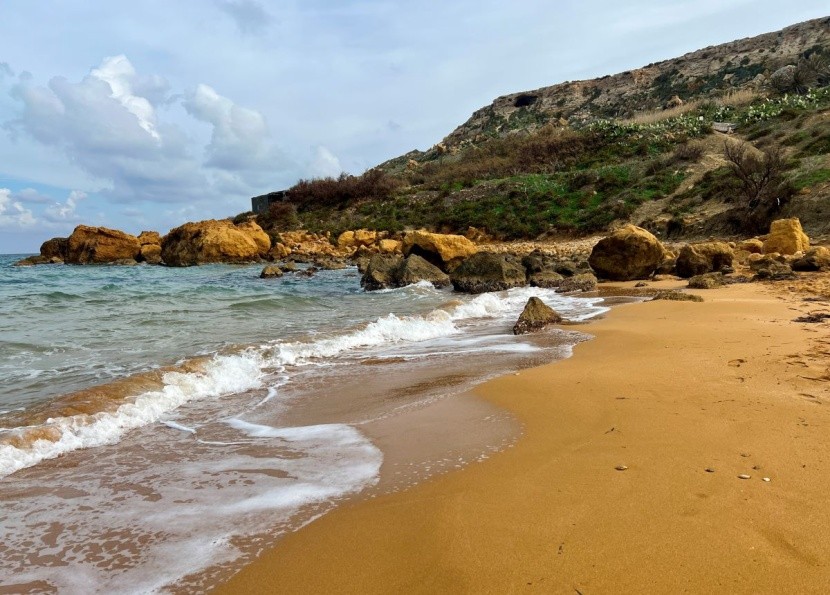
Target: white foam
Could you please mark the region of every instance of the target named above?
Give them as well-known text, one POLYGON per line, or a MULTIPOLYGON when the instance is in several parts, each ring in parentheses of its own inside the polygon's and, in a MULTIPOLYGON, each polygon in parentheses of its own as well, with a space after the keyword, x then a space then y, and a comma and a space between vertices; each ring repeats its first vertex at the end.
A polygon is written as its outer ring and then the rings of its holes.
MULTIPOLYGON (((169 372, 163 376, 163 389, 140 394, 114 411, 50 419, 43 426, 59 433, 58 440, 38 440, 26 448, 0 444, 0 478, 21 469, 75 450, 115 443, 128 431, 160 420, 163 416, 190 401, 223 396, 262 387, 266 371, 283 373, 285 365, 330 365, 340 354, 363 353, 400 344, 412 345, 432 341, 427 347, 440 347, 442 339, 459 338, 468 326, 488 321, 514 321, 530 296, 540 297, 570 320, 584 320, 609 310, 596 304, 601 298, 576 298, 557 294, 551 290, 536 288, 518 288, 513 290, 478 295, 461 304, 436 309, 423 316, 401 316, 391 313, 354 331, 307 342, 277 342, 233 355, 216 356, 199 372, 169 372)), ((507 346, 482 344, 470 350, 520 352, 536 349, 520 343, 507 346)), ((274 399, 287 378, 280 377, 258 405, 274 399)), ((414 284, 417 291, 426 290, 428 284, 414 284)))
POLYGON ((128 431, 158 421, 165 414, 192 400, 217 397, 228 394, 237 393, 259 387, 262 374, 262 364, 260 356, 254 352, 248 351, 240 355, 216 356, 206 364, 201 372, 168 372, 163 377, 164 386, 161 390, 148 392, 138 395, 135 399, 120 406, 113 412, 100 412, 93 415, 79 415, 48 419, 42 428, 58 431, 60 438, 54 441, 42 439, 35 441, 26 448, 18 448, 8 444, 0 445, 0 478, 18 470, 75 450, 115 443, 128 431))
MULTIPOLYGON (((4 504, 4 520, 0 535, 12 555, 0 557, 0 576, 13 576, 16 582, 45 581, 61 593, 131 593, 166 592, 182 578, 211 567, 248 559, 283 533, 301 527, 330 509, 336 500, 376 484, 383 458, 381 452, 355 428, 340 424, 279 428, 235 419, 199 429, 211 438, 232 438, 228 441, 209 441, 225 446, 207 451, 193 448, 197 441, 166 440, 147 427, 128 438, 128 448, 152 442, 161 457, 131 459, 129 466, 111 450, 97 459, 94 466, 55 469, 49 480, 56 485, 71 485, 75 493, 71 498, 60 497, 57 491, 35 492, 42 479, 21 477, 18 489, 31 490, 33 496, 4 504), (61 528, 53 537, 53 548, 30 536, 42 534, 44 526, 61 528), (103 534, 108 541, 103 554, 88 547, 101 541, 103 534), (53 564, 31 563, 43 556, 54 556, 53 564), (114 572, 110 566, 115 558, 120 568, 114 572), (251 539, 247 547, 237 537, 251 539)), ((177 591, 202 592, 214 583, 208 575, 203 583, 187 583, 177 591)))

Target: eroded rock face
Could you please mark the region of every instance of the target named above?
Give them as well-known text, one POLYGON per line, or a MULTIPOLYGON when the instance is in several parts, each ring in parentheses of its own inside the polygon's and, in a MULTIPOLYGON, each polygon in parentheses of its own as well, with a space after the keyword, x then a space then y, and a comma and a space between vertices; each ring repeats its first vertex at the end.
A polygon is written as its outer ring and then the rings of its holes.
POLYGON ((763 241, 757 238, 751 238, 737 243, 736 250, 740 250, 745 251, 749 253, 763 253, 763 248, 764 244, 763 241))
POLYGON ((556 289, 557 293, 568 293, 578 291, 592 291, 596 289, 597 285, 597 277, 590 273, 582 273, 563 279, 556 289))
POLYGON ((245 263, 260 260, 260 247, 248 231, 237 228, 232 222, 225 220, 208 220, 187 223, 172 230, 162 240, 162 258, 168 266, 190 266, 209 263, 245 263))
POLYGON ((437 234, 424 231, 412 231, 405 235, 402 244, 402 251, 405 256, 416 254, 448 273, 464 259, 471 256, 477 252, 477 246, 464 236, 448 234, 437 234))
POLYGON ((62 260, 66 260, 68 252, 69 239, 67 238, 56 237, 46 241, 40 246, 40 255, 47 259, 58 258, 62 260))
POLYGON ((260 274, 260 278, 278 278, 283 276, 283 270, 279 266, 275 265, 268 265, 263 268, 260 274))
POLYGON ((137 237, 141 245, 150 245, 155 244, 160 245, 162 239, 159 233, 155 231, 142 231, 137 237))
POLYGON ((726 242, 705 242, 703 243, 691 244, 683 246, 680 251, 676 263, 676 272, 679 277, 687 278, 711 272, 719 272, 725 267, 732 267, 734 251, 726 242))
POLYGON ((255 243, 257 247, 259 256, 265 258, 271 249, 271 240, 267 233, 253 220, 249 220, 235 225, 236 228, 249 236, 255 243))
POLYGON ((562 317, 554 310, 537 297, 531 297, 513 328, 514 335, 524 334, 540 330, 551 324, 556 324, 562 322, 562 317))
POLYGON ((78 225, 68 239, 66 258, 66 263, 77 264, 103 264, 121 261, 136 260, 140 253, 140 244, 137 237, 118 230, 101 227, 94 227, 78 225))
POLYGON ((458 291, 474 294, 495 291, 500 291, 526 285, 527 279, 524 267, 514 258, 504 254, 498 254, 483 252, 479 252, 466 259, 451 273, 450 277, 453 287, 458 291))
POLYGON ((611 280, 622 281, 648 278, 660 266, 664 259, 665 250, 657 238, 645 229, 629 224, 619 229, 609 236, 601 240, 594 246, 588 261, 591 267, 599 277, 611 280))
POLYGON ((140 259, 148 264, 157 265, 162 263, 161 250, 161 246, 158 244, 143 244, 140 249, 140 259))
POLYGON ((763 245, 764 253, 776 253, 791 255, 797 252, 804 252, 808 250, 810 246, 810 242, 808 236, 803 232, 799 218, 793 218, 789 219, 782 219, 771 222, 770 232, 763 245))
POLYGON ((711 289, 721 287, 724 283, 724 276, 719 272, 709 272, 702 274, 696 275, 690 278, 688 282, 688 287, 694 289, 711 289))
POLYGON ((820 246, 809 250, 804 256, 792 262, 791 266, 794 271, 808 272, 825 271, 830 271, 830 251, 826 247, 820 246))
POLYGON ((411 255, 404 259, 400 256, 381 254, 372 256, 367 265, 360 284, 367 290, 375 290, 387 288, 401 287, 422 281, 428 281, 438 288, 445 287, 450 284, 449 276, 435 266, 419 256, 411 255))

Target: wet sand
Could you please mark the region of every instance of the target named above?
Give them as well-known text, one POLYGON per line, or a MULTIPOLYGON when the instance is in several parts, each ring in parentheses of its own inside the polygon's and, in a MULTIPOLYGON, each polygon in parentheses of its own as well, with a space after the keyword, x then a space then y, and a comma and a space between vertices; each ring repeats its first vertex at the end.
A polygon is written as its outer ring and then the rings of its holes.
MULTIPOLYGON (((517 445, 481 462, 419 484, 409 490, 346 505, 286 538, 217 590, 221 593, 429 593, 772 592, 826 592, 830 587, 830 507, 826 506, 830 483, 830 398, 827 357, 830 341, 827 324, 793 323, 799 315, 830 310, 830 302, 803 301, 804 294, 750 283, 702 292, 704 303, 658 301, 617 306, 605 319, 579 328, 597 337, 576 347, 573 358, 491 381, 475 389, 479 397, 514 414, 525 430, 517 445)), ((681 282, 661 282, 660 286, 680 286, 681 282)))

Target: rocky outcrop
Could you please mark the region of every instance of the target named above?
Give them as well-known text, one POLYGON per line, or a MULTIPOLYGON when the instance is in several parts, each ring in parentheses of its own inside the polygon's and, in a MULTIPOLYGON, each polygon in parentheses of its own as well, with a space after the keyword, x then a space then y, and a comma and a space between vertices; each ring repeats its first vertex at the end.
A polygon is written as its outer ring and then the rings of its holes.
POLYGON ((329 240, 328 235, 312 233, 307 231, 291 231, 279 233, 279 236, 282 244, 289 250, 289 253, 296 257, 304 257, 311 259, 321 256, 340 256, 344 253, 336 248, 329 240))
POLYGON ((569 293, 579 291, 592 291, 596 289, 597 285, 597 277, 590 273, 582 273, 563 279, 556 289, 557 293, 569 293))
POLYGON ((675 301, 680 301, 703 302, 703 298, 697 295, 682 292, 675 290, 661 290, 656 293, 652 299, 652 301, 660 300, 675 301))
POLYGON ((190 266, 209 263, 245 263, 259 261, 261 245, 256 242, 248 229, 240 229, 229 220, 208 220, 187 223, 170 231, 163 239, 161 257, 168 266, 190 266))
POLYGON ((751 238, 737 243, 736 250, 741 250, 750 253, 763 253, 763 249, 764 245, 763 241, 758 238, 751 238))
POLYGON ((475 294, 487 292, 504 290, 525 285, 527 281, 525 270, 515 258, 508 255, 480 252, 469 257, 453 270, 450 276, 453 287, 458 291, 475 294))
POLYGON ((528 301, 523 311, 519 317, 513 328, 513 333, 516 335, 524 334, 540 330, 551 324, 556 324, 562 322, 562 317, 553 309, 537 297, 531 297, 528 301))
POLYGON ((811 249, 803 256, 795 260, 791 264, 791 270, 803 272, 830 271, 830 250, 822 246, 811 249))
POLYGON ((598 242, 594 247, 588 260, 591 267, 601 278, 618 281, 649 278, 663 262, 665 251, 662 245, 656 237, 646 230, 636 226, 628 224, 598 242))
POLYGON ((682 247, 676 260, 676 272, 679 277, 688 278, 710 272, 719 272, 725 267, 732 267, 734 255, 733 249, 726 242, 705 242, 696 244, 690 244, 682 247))
POLYGON ((776 254, 769 254, 751 259, 750 258, 749 265, 750 269, 755 273, 755 280, 767 280, 788 279, 793 277, 792 267, 784 261, 784 258, 776 254))
POLYGON ((402 251, 405 256, 415 254, 422 257, 429 262, 437 266, 446 272, 451 272, 461 261, 475 254, 478 250, 475 244, 465 237, 460 235, 430 233, 420 230, 410 232, 405 235, 402 244, 402 251))
POLYGON ((279 266, 275 265, 268 265, 263 268, 260 274, 260 278, 278 278, 283 276, 283 271, 279 266))
POLYGON ((103 264, 124 261, 136 260, 140 254, 140 244, 137 237, 120 231, 102 227, 92 227, 84 225, 78 225, 68 239, 67 245, 66 262, 73 264, 103 264))
POLYGON ((724 284, 724 276, 719 272, 709 272, 702 274, 696 275, 690 278, 688 282, 688 287, 694 289, 711 289, 719 287, 724 284))
POLYGON ((67 259, 69 240, 68 238, 57 237, 46 241, 40 246, 40 255, 46 259, 58 258, 63 261, 67 259))
POLYGON ((808 250, 810 245, 809 237, 803 232, 799 218, 792 218, 773 221, 770 227, 770 232, 764 243, 764 253, 777 253, 790 255, 808 250))
POLYGON ((532 273, 528 278, 528 282, 532 287, 551 288, 555 288, 559 287, 565 278, 563 275, 554 271, 544 271, 542 272, 532 273))
POLYGON ((157 265, 162 263, 161 252, 161 237, 159 233, 154 231, 142 231, 138 237, 140 245, 140 258, 138 259, 150 264, 157 265))
POLYGON ((361 285, 367 290, 375 290, 387 288, 401 287, 423 281, 431 282, 436 288, 447 287, 450 283, 449 276, 434 265, 417 255, 411 255, 405 258, 393 255, 377 254, 371 257, 361 280, 361 285))
POLYGON ((370 258, 365 271, 361 279, 361 286, 366 290, 371 291, 393 287, 397 287, 394 276, 395 270, 399 267, 403 259, 399 257, 391 255, 375 255, 370 258))

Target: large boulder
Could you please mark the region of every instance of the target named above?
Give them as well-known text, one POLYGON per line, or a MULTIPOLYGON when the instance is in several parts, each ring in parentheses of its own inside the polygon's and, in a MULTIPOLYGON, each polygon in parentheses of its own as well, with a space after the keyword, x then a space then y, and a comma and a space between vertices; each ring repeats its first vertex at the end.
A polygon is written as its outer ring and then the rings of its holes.
POLYGON ((259 256, 263 258, 267 256, 271 248, 272 243, 269 235, 253 220, 248 220, 236 225, 236 228, 249 236, 254 241, 257 246, 259 256))
POLYGON ((636 226, 628 224, 601 240, 594 246, 588 261, 591 267, 599 277, 611 280, 620 281, 648 278, 663 262, 665 250, 657 238, 646 230, 636 226))
POLYGON ((209 263, 246 263, 260 260, 260 247, 247 230, 241 230, 228 220, 207 220, 198 222, 189 222, 172 230, 162 240, 162 258, 168 266, 190 266, 209 263))
POLYGON ((423 281, 428 281, 438 288, 445 287, 450 284, 449 276, 434 265, 419 256, 413 254, 404 259, 399 256, 383 254, 376 254, 370 258, 360 284, 367 290, 401 287, 423 281))
POLYGON ((791 255, 797 252, 803 252, 808 250, 810 246, 810 242, 808 237, 803 231, 800 222, 798 218, 774 220, 770 227, 770 232, 764 242, 764 253, 777 253, 791 255))
POLYGON ((40 255, 47 259, 58 258, 62 260, 66 260, 68 252, 68 246, 69 242, 68 238, 57 237, 48 240, 43 243, 40 248, 40 255))
POLYGON ((581 273, 563 279, 556 289, 556 293, 568 293, 578 291, 594 291, 597 287, 597 277, 590 273, 581 273))
POLYGON ((138 239, 141 246, 139 259, 147 263, 156 265, 162 263, 161 252, 161 237, 159 233, 154 231, 143 231, 138 235, 138 239))
POLYGON ((562 322, 562 317, 554 310, 537 297, 531 297, 528 301, 523 311, 519 317, 513 328, 514 335, 524 334, 542 329, 551 324, 556 324, 562 322))
POLYGON ((811 249, 802 257, 796 260, 791 263, 792 270, 805 272, 826 271, 830 271, 830 249, 820 246, 811 249))
POLYGON ((101 227, 92 227, 84 225, 78 225, 68 239, 66 258, 66 263, 77 264, 101 264, 138 259, 140 252, 140 244, 137 237, 118 230, 101 227))
POLYGON ((361 286, 365 289, 370 291, 394 287, 397 287, 395 279, 395 272, 403 260, 400 256, 375 254, 370 258, 365 271, 361 279, 361 286))
POLYGON ((721 287, 724 283, 724 276, 719 272, 706 272, 708 273, 699 274, 691 277, 688 282, 688 287, 694 289, 711 289, 721 287))
POLYGON ((677 258, 675 269, 678 276, 687 278, 711 272, 720 272, 723 268, 732 266, 734 255, 733 249, 726 242, 702 242, 704 243, 690 244, 682 247, 677 258))
POLYGON ((451 272, 460 262, 476 253, 478 249, 475 244, 465 237, 460 235, 430 233, 422 230, 409 232, 404 236, 402 244, 402 251, 405 256, 416 254, 447 272, 451 272))
POLYGON ((433 284, 437 288, 446 287, 450 285, 450 280, 449 276, 434 265, 418 255, 411 254, 402 261, 395 272, 396 283, 400 286, 404 286, 422 281, 427 281, 433 284))
POLYGON ((507 255, 484 252, 479 252, 469 257, 453 270, 450 276, 453 287, 458 291, 475 294, 479 293, 504 290, 525 285, 527 281, 526 273, 524 267, 513 258, 507 255))

